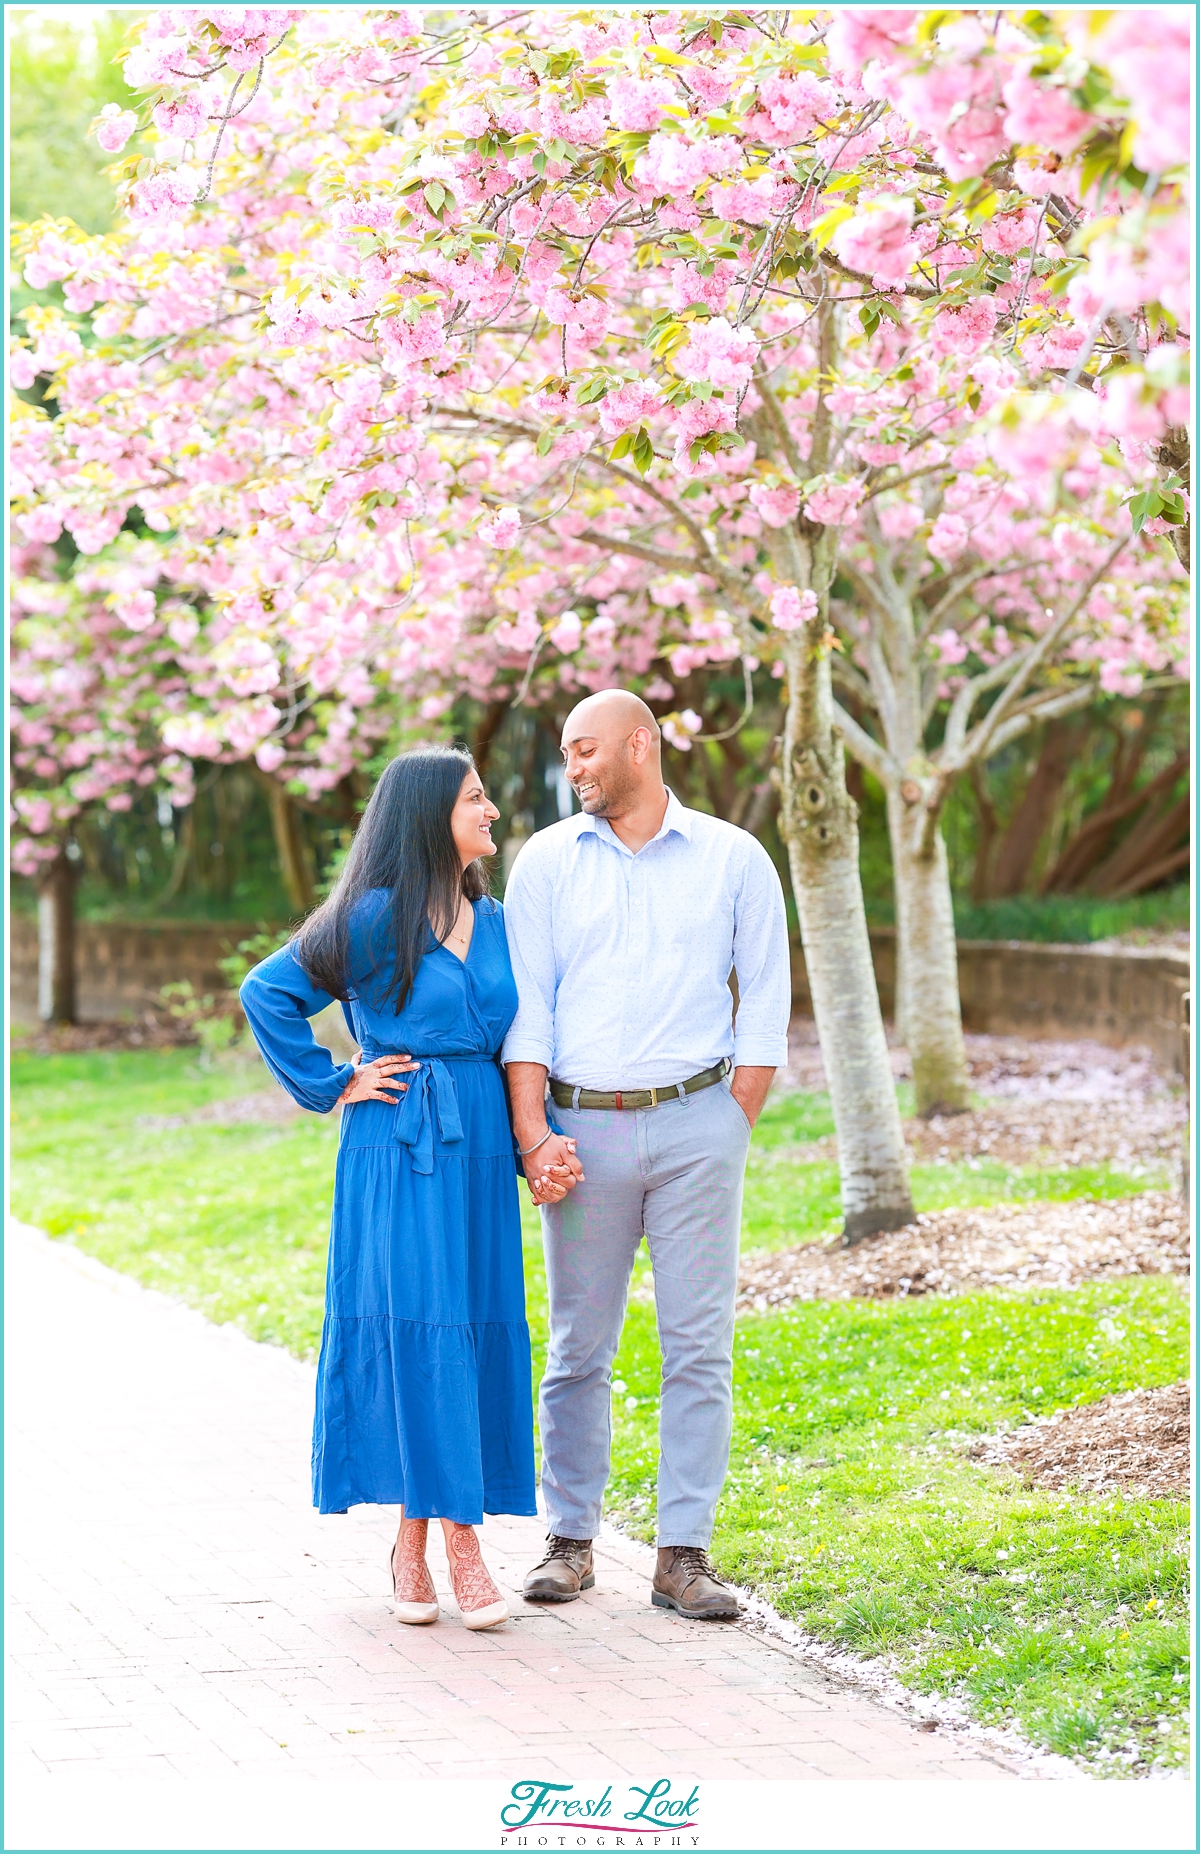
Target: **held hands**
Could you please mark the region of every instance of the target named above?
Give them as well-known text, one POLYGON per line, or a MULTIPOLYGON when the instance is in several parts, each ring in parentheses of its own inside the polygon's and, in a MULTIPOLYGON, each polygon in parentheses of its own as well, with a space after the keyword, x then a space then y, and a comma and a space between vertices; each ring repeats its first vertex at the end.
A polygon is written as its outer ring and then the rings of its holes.
POLYGON ((381 1100, 397 1104, 399 1095, 407 1091, 407 1083, 394 1078, 401 1072, 410 1072, 418 1068, 419 1064, 408 1056, 400 1054, 383 1055, 369 1062, 363 1062, 360 1054, 355 1060, 355 1073, 339 1098, 338 1105, 350 1104, 370 1100, 381 1100))
MULTIPOLYGON (((576 1141, 551 1132, 550 1138, 523 1159, 522 1163, 534 1203, 540 1206, 560 1202, 584 1177, 582 1166, 576 1155, 576 1141)), ((539 1137, 534 1131, 528 1144, 539 1137)))

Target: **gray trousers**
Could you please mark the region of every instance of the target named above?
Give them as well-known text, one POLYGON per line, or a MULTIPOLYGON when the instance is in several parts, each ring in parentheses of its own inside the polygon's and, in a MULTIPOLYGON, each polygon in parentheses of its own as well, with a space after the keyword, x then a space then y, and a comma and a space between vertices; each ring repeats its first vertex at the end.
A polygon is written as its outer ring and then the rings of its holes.
POLYGON ((634 1258, 644 1232, 653 1267, 662 1367, 657 1529, 660 1545, 708 1545, 729 1456, 732 1409, 732 1354, 741 1204, 750 1126, 725 1082, 688 1096, 635 1112, 553 1108, 551 1117, 576 1144, 586 1177, 561 1204, 542 1208, 550 1313, 547 1368, 540 1389, 542 1484, 551 1532, 570 1538, 596 1537, 611 1453, 610 1367, 619 1341, 634 1258))

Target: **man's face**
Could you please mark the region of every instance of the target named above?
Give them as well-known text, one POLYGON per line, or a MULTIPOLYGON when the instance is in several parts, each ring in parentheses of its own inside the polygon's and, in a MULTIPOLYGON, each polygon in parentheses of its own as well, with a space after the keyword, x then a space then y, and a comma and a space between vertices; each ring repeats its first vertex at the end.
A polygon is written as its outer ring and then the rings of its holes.
POLYGON ((564 733, 562 749, 568 781, 578 796, 583 811, 590 815, 607 816, 620 811, 637 788, 637 770, 629 740, 617 728, 611 734, 581 733, 570 738, 564 733))

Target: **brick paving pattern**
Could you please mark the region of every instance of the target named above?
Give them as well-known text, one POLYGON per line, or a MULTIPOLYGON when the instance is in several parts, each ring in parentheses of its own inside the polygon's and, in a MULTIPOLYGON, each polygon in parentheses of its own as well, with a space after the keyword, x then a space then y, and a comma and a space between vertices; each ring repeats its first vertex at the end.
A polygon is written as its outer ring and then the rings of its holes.
POLYGON ((487 1520, 484 1552, 515 1613, 493 1633, 468 1634, 452 1607, 439 1534, 429 1556, 445 1611, 433 1628, 406 1629, 389 1614, 385 1566, 396 1515, 376 1507, 322 1519, 311 1509, 307 1476, 313 1369, 147 1291, 64 1245, 17 1225, 8 1252, 8 1743, 11 1773, 163 1779, 240 1775, 327 1778, 615 1779, 675 1773, 712 1779, 996 1779, 1017 1774, 1002 1759, 942 1731, 927 1735, 875 1700, 736 1626, 690 1623, 649 1605, 648 1550, 610 1535, 597 1548, 597 1588, 573 1604, 541 1610, 520 1602, 520 1578, 541 1553, 538 1520, 487 1520))

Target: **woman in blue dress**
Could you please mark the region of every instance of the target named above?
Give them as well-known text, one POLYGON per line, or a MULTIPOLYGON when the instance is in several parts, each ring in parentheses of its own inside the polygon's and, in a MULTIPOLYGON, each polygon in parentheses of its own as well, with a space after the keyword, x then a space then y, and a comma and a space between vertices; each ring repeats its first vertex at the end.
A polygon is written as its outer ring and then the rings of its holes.
MULTIPOLYGON (((396 1613, 406 1623, 433 1622, 439 1609, 425 1558, 428 1519, 441 1520, 456 1601, 467 1627, 488 1628, 508 1617, 507 1605, 483 1564, 476 1531, 484 1513, 535 1515, 531 1364, 525 1305, 514 1150, 498 1053, 518 1003, 499 904, 489 898, 483 859, 496 853, 489 829, 496 816, 468 753, 446 746, 402 754, 387 767, 367 807, 337 886, 289 945, 251 971, 240 990, 245 1013, 271 1073, 304 1108, 324 1113, 344 1103, 335 1184, 313 1443, 314 1505, 327 1514, 361 1503, 400 1504, 404 1514, 390 1560, 396 1613), (307 1020, 339 998, 362 1057, 341 1067, 313 1038, 307 1020)), ((556 1201, 568 1186, 546 1175, 534 1192, 538 1202, 556 1201)))

